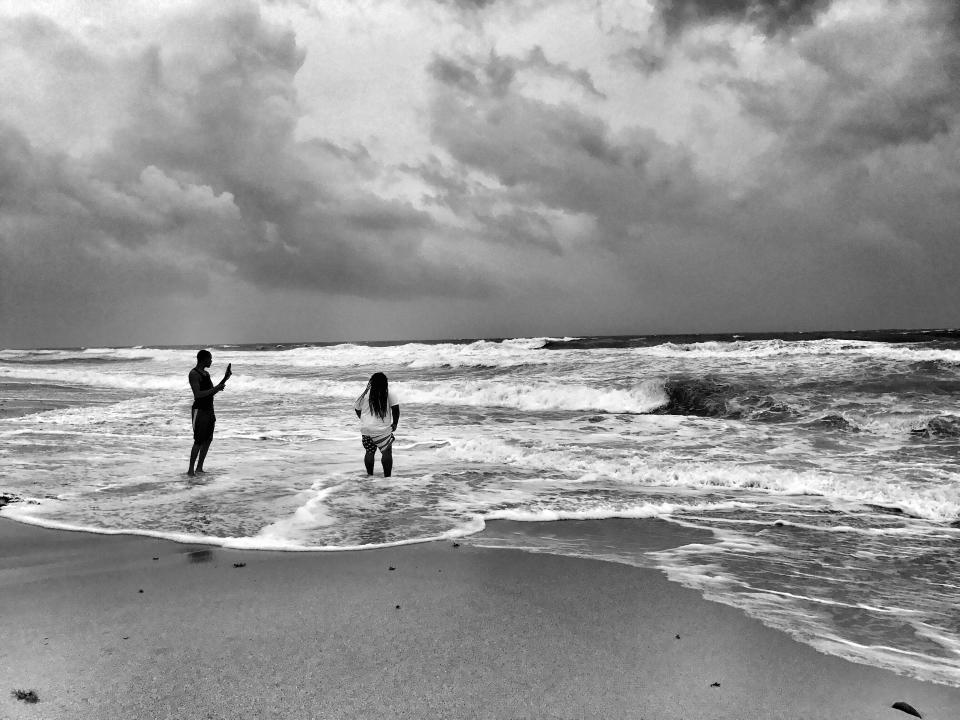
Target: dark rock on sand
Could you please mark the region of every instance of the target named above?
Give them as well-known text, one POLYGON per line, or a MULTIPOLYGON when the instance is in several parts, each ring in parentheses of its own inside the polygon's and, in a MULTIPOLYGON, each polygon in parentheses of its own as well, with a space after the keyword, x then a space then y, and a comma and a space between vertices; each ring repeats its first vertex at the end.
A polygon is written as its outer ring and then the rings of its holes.
POLYGON ((913 716, 920 718, 922 718, 922 716, 917 710, 907 703, 900 701, 894 703, 891 707, 913 716))
POLYGON ((11 695, 18 700, 24 702, 33 704, 39 702, 39 695, 33 690, 26 690, 16 689, 11 691, 11 695))
POLYGON ((21 500, 18 496, 12 495, 0 494, 0 508, 8 504, 21 501, 21 500))

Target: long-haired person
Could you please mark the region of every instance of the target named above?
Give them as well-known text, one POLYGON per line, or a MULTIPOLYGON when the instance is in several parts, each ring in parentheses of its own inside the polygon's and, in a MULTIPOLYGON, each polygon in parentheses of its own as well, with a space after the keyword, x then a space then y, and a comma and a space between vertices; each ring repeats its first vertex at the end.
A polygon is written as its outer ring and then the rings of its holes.
POLYGON ((378 371, 372 375, 365 389, 357 399, 354 405, 354 409, 360 421, 361 439, 365 450, 364 463, 368 475, 373 475, 374 469, 375 452, 379 449, 381 453, 381 462, 385 478, 391 476, 393 463, 392 446, 400 415, 399 402, 390 390, 386 375, 378 371))

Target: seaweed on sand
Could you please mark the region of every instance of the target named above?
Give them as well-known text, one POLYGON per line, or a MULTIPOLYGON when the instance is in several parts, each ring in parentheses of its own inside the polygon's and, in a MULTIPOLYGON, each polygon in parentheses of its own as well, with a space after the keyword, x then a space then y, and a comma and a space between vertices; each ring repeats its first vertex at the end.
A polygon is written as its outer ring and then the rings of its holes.
POLYGON ((11 691, 11 695, 18 700, 28 703, 35 703, 39 702, 39 697, 34 690, 26 690, 16 689, 11 691))

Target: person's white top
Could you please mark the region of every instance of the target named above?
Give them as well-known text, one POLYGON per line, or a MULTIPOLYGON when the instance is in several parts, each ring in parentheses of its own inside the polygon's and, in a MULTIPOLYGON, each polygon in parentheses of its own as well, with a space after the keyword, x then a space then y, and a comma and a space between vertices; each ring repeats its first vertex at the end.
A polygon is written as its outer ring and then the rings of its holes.
POLYGON ((392 411, 389 409, 400 404, 392 389, 388 388, 388 408, 384 418, 380 418, 370 410, 367 393, 363 395, 355 401, 354 409, 360 411, 360 424, 361 434, 375 437, 383 435, 392 430, 392 411))

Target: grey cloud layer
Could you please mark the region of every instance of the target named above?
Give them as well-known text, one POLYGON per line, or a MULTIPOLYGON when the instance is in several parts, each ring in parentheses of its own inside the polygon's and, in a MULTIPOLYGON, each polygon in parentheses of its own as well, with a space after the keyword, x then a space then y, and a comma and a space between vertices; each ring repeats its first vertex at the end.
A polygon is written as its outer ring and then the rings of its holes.
MULTIPOLYGON (((207 11, 171 21, 161 41, 124 64, 131 88, 110 143, 91 156, 74 157, 37 146, 9 125, 0 132, 0 246, 4 306, 12 307, 42 280, 49 303, 94 303, 99 298, 122 298, 134 282, 137 293, 205 292, 207 272, 236 276, 256 285, 384 297, 431 294, 475 294, 485 292, 489 284, 472 270, 421 253, 421 239, 435 230, 433 219, 406 203, 379 197, 364 186, 371 173, 378 172, 361 149, 343 149, 324 142, 298 143, 292 136, 300 113, 292 81, 305 57, 292 32, 267 25, 254 8, 235 4, 230 11, 207 11)), ((49 41, 28 47, 78 75, 77 58, 92 66, 96 57, 66 31, 42 20, 20 19, 4 29, 24 42, 41 37, 49 41)))
MULTIPOLYGON (((946 324, 960 298, 956 233, 960 220, 960 55, 955 9, 941 1, 887 3, 883 11, 832 16, 827 2, 663 2, 659 3, 662 45, 633 53, 629 42, 610 48, 605 62, 583 67, 546 42, 498 52, 480 44, 459 54, 439 45, 423 72, 427 105, 419 109, 431 142, 417 159, 387 168, 372 144, 295 136, 304 111, 294 85, 307 51, 291 30, 268 23, 252 5, 206 6, 164 24, 148 48, 109 57, 53 22, 25 16, 0 24, 0 59, 24 63, 43 92, 7 83, 20 101, 0 105, 0 329, 14 316, 63 323, 90 318, 130 299, 198 296, 234 281, 249 288, 374 299, 463 298, 495 313, 522 296, 526 318, 545 317, 556 327, 573 311, 585 326, 617 313, 620 331, 644 331, 643 323, 684 330, 946 324), (643 91, 668 77, 704 121, 699 145, 656 132, 641 121, 654 110, 643 91), (770 65, 746 68, 734 36, 708 26, 717 18, 761 34, 770 65), (750 141, 731 151, 730 169, 704 138, 723 139, 726 121, 750 141), (635 80, 636 95, 624 104, 623 89, 635 80), (705 106, 717 96, 728 104, 717 110, 705 106)), ((446 2, 455 13, 469 12, 474 34, 499 2, 446 2)), ((540 1, 524 5, 524 23, 552 10, 540 1)), ((411 319, 410 336, 432 334, 429 317, 411 319)), ((337 97, 310 97, 312 107, 337 109, 337 97)))
POLYGON ((755 25, 768 35, 772 35, 783 29, 810 23, 817 12, 828 6, 831 0, 658 0, 657 4, 661 15, 668 31, 672 33, 678 32, 689 25, 717 19, 748 22, 755 25))
POLYGON ((944 5, 897 5, 889 16, 835 23, 826 28, 801 28, 824 3, 763 4, 730 2, 725 4, 685 3, 684 22, 711 15, 735 16, 769 12, 771 20, 796 26, 791 41, 800 54, 796 69, 774 81, 742 80, 735 62, 714 66, 726 87, 773 138, 749 166, 748 180, 735 191, 696 172, 696 160, 683 145, 672 145, 643 129, 617 133, 589 111, 569 105, 552 105, 524 94, 516 75, 530 68, 518 59, 437 57, 430 68, 438 86, 434 107, 434 138, 463 166, 494 177, 509 197, 536 215, 539 206, 592 219, 593 238, 618 255, 618 271, 630 275, 643 298, 690 324, 704 311, 734 326, 823 326, 950 322, 949 306, 960 298, 951 279, 960 269, 956 230, 960 225, 960 101, 956 36, 946 30, 944 5))
POLYGON ((434 137, 458 162, 492 176, 508 191, 512 202, 552 207, 592 216, 602 233, 596 238, 614 246, 630 234, 632 223, 666 221, 698 205, 702 188, 686 151, 660 141, 653 132, 637 130, 615 138, 603 121, 571 105, 555 105, 525 96, 512 84, 520 63, 494 56, 481 60, 436 58, 430 70, 440 84, 433 104, 434 137))

